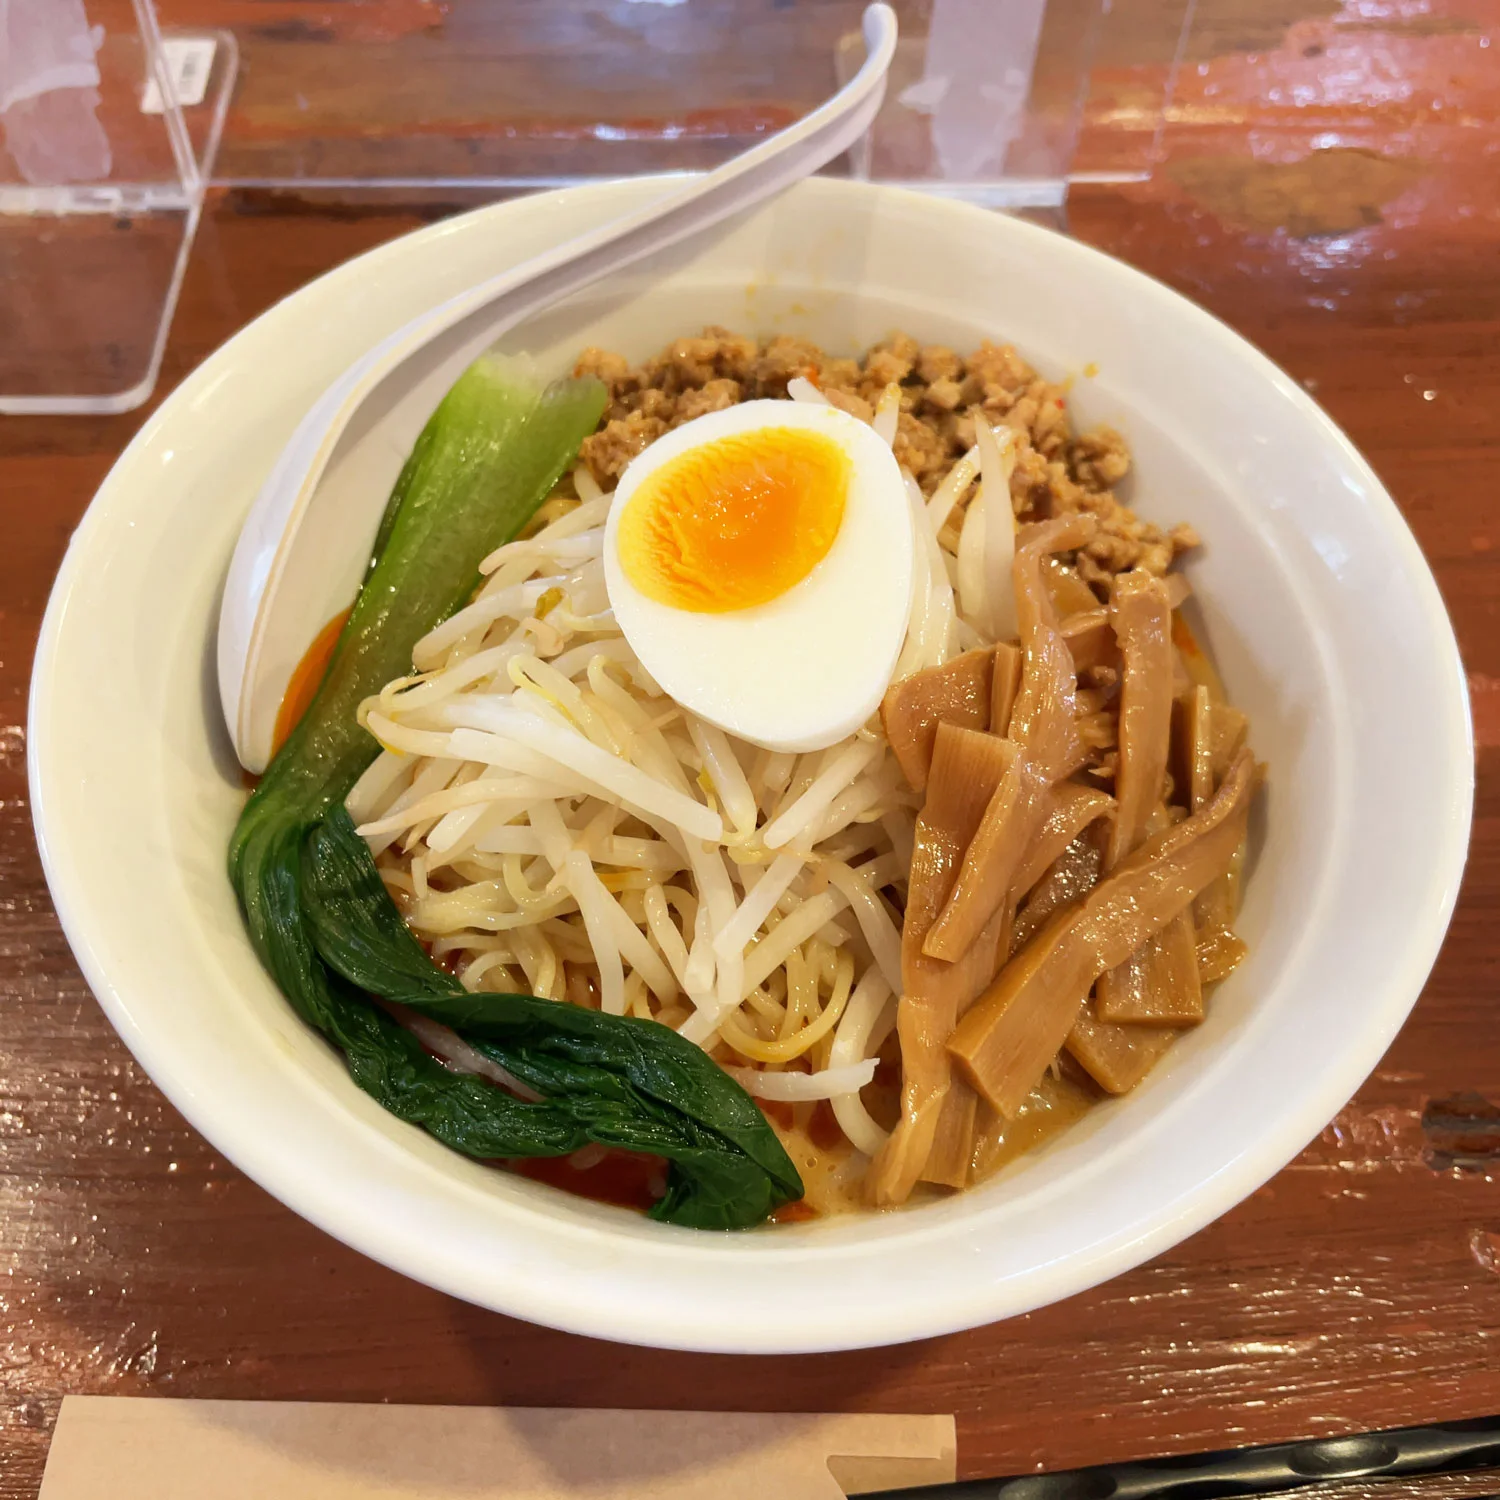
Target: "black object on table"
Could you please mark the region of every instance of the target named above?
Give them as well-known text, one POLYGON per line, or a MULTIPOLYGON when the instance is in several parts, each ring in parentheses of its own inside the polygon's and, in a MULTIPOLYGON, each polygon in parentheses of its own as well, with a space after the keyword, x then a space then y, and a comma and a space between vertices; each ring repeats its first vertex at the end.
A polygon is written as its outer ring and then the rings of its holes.
POLYGON ((1500 1469, 1500 1415, 1464 1421, 1331 1438, 1011 1477, 963 1481, 947 1485, 905 1488, 868 1494, 862 1500, 1156 1500, 1215 1500, 1219 1497, 1254 1496, 1337 1480, 1500 1469))

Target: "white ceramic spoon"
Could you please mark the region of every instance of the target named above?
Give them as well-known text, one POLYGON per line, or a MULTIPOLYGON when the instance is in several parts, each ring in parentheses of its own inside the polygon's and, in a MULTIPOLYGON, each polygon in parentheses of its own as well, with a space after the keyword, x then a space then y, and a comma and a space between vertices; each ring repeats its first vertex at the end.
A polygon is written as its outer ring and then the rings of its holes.
POLYGON ((299 425, 259 492, 243 527, 226 580, 217 644, 219 685, 225 717, 239 760, 257 773, 270 761, 276 716, 295 668, 319 629, 352 599, 360 583, 382 511, 398 473, 422 426, 463 369, 508 328, 605 276, 779 193, 846 151, 867 130, 880 106, 898 29, 890 6, 877 2, 864 11, 865 64, 842 90, 800 121, 702 177, 691 178, 648 206, 583 234, 440 304, 381 341, 327 389, 299 425))

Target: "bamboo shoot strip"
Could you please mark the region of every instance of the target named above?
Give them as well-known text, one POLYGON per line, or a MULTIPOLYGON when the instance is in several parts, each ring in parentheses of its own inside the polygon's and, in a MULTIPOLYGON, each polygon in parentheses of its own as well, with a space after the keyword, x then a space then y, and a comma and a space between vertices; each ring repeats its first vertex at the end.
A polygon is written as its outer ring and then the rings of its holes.
MULTIPOLYGON (((1118 810, 1105 862, 1111 869, 1143 840, 1161 805, 1170 750, 1174 688, 1171 602, 1164 581, 1136 570, 1118 578, 1111 613, 1123 663, 1119 723, 1119 764, 1116 779, 1118 810)), ((1107 1023, 1196 1023, 1204 1017, 1192 911, 1184 910, 1123 963, 1100 977, 1095 996, 1098 1019, 1107 1023)))
POLYGON ((1094 530, 1092 516, 1069 516, 1027 528, 1015 553, 1014 582, 1024 658, 1020 690, 1011 714, 1010 737, 1021 747, 976 830, 946 904, 929 929, 922 945, 927 956, 952 962, 960 958, 994 914, 1012 900, 1017 869, 1050 810, 1049 787, 1072 770, 1079 750, 1073 715, 1077 683, 1072 658, 1059 633, 1055 612, 1041 580, 1041 566, 1052 552, 1085 542, 1094 530))
POLYGON ((928 924, 946 899, 960 861, 995 787, 999 785, 1018 752, 1010 740, 944 723, 937 730, 931 793, 918 822, 902 939, 902 985, 897 1017, 903 1068, 902 1114, 867 1178, 867 1194, 877 1206, 904 1202, 926 1166, 951 1078, 951 1064, 944 1047, 962 1010, 989 981, 1002 951, 1000 930, 990 931, 955 965, 925 957, 921 946, 928 924))
POLYGON ((1149 841, 1108 876, 1084 900, 1060 910, 1004 968, 955 1029, 948 1048, 978 1091, 1000 1114, 1012 1119, 1064 1042, 1097 976, 1124 961, 1151 935, 1160 930, 1206 886, 1227 871, 1244 834, 1255 777, 1254 761, 1247 750, 1240 755, 1210 806, 1149 841))
POLYGON ((924 669, 891 685, 883 698, 880 711, 884 733, 909 783, 918 791, 925 791, 939 723, 974 729, 991 728, 991 681, 995 668, 991 649, 981 648, 963 653, 942 665, 924 669))

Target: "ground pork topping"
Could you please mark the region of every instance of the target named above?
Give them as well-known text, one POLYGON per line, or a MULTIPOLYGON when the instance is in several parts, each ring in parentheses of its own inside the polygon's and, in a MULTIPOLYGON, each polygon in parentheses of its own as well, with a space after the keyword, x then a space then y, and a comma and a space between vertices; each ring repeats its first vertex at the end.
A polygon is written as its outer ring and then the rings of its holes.
POLYGON ((800 376, 816 384, 831 403, 861 420, 870 421, 887 386, 897 385, 901 400, 894 454, 928 495, 974 442, 974 413, 1014 433, 1018 448, 1010 495, 1018 519, 1029 522, 1084 509, 1099 519, 1097 536, 1073 559, 1078 575, 1105 599, 1114 576, 1135 567, 1163 575, 1180 554, 1200 544, 1190 525, 1165 529, 1141 519, 1114 494, 1132 468, 1128 447, 1120 434, 1107 426, 1073 434, 1065 386, 1042 378, 1011 346, 985 342, 965 358, 944 345, 926 345, 898 332, 856 358, 832 356, 805 339, 783 333, 760 341, 711 325, 698 337, 681 338, 637 367, 612 351, 588 348, 577 362, 577 373, 597 375, 609 388, 610 399, 598 430, 583 442, 581 456, 598 482, 611 488, 630 461, 656 438, 682 423, 747 400, 786 397, 788 381, 800 376))

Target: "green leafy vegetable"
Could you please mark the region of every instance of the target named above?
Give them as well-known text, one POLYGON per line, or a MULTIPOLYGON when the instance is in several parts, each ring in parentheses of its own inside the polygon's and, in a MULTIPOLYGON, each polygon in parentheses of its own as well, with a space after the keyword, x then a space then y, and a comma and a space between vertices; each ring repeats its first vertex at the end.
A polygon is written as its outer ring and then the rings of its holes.
POLYGON ((254 836, 257 810, 296 801, 310 817, 342 798, 379 749, 356 721, 359 703, 410 669, 414 643, 468 600, 479 580, 478 565, 492 548, 512 538, 532 515, 599 418, 605 392, 596 380, 569 380, 542 388, 513 362, 482 357, 460 378, 424 428, 397 481, 379 530, 374 559, 314 700, 257 787, 231 845, 232 863, 254 836))
MULTIPOLYGON (((471 993, 452 975, 432 964, 391 903, 365 845, 342 806, 333 810, 308 837, 302 865, 302 895, 317 952, 349 984, 414 1008, 448 1025, 544 1098, 512 1112, 513 1129, 504 1156, 553 1156, 570 1126, 587 1141, 667 1157, 678 1169, 657 1214, 694 1227, 723 1227, 761 1219, 780 1203, 803 1192, 800 1180, 757 1106, 701 1049, 656 1022, 614 1017, 525 995, 471 993)), ((469 1121, 444 1121, 443 1139, 472 1156, 496 1153, 468 1145, 469 1121)))
POLYGON ((314 701, 247 803, 230 845, 230 870, 256 950, 299 1013, 343 1051, 355 1082, 399 1117, 422 1126, 457 1151, 481 1158, 561 1156, 591 1142, 664 1156, 671 1164, 666 1196, 652 1210, 657 1218, 696 1228, 749 1226, 803 1191, 796 1171, 754 1102, 700 1050, 656 1022, 613 1017, 531 996, 472 994, 428 958, 390 901, 366 847, 343 809, 343 798, 379 749, 355 719, 359 703, 410 668, 414 643, 471 596, 482 556, 521 529, 601 415, 605 391, 597 381, 561 381, 543 390, 511 364, 485 357, 462 376, 422 432, 382 519, 374 560, 314 701), (448 1025, 543 1098, 527 1102, 483 1080, 450 1072, 370 996, 406 1005, 448 1025))

